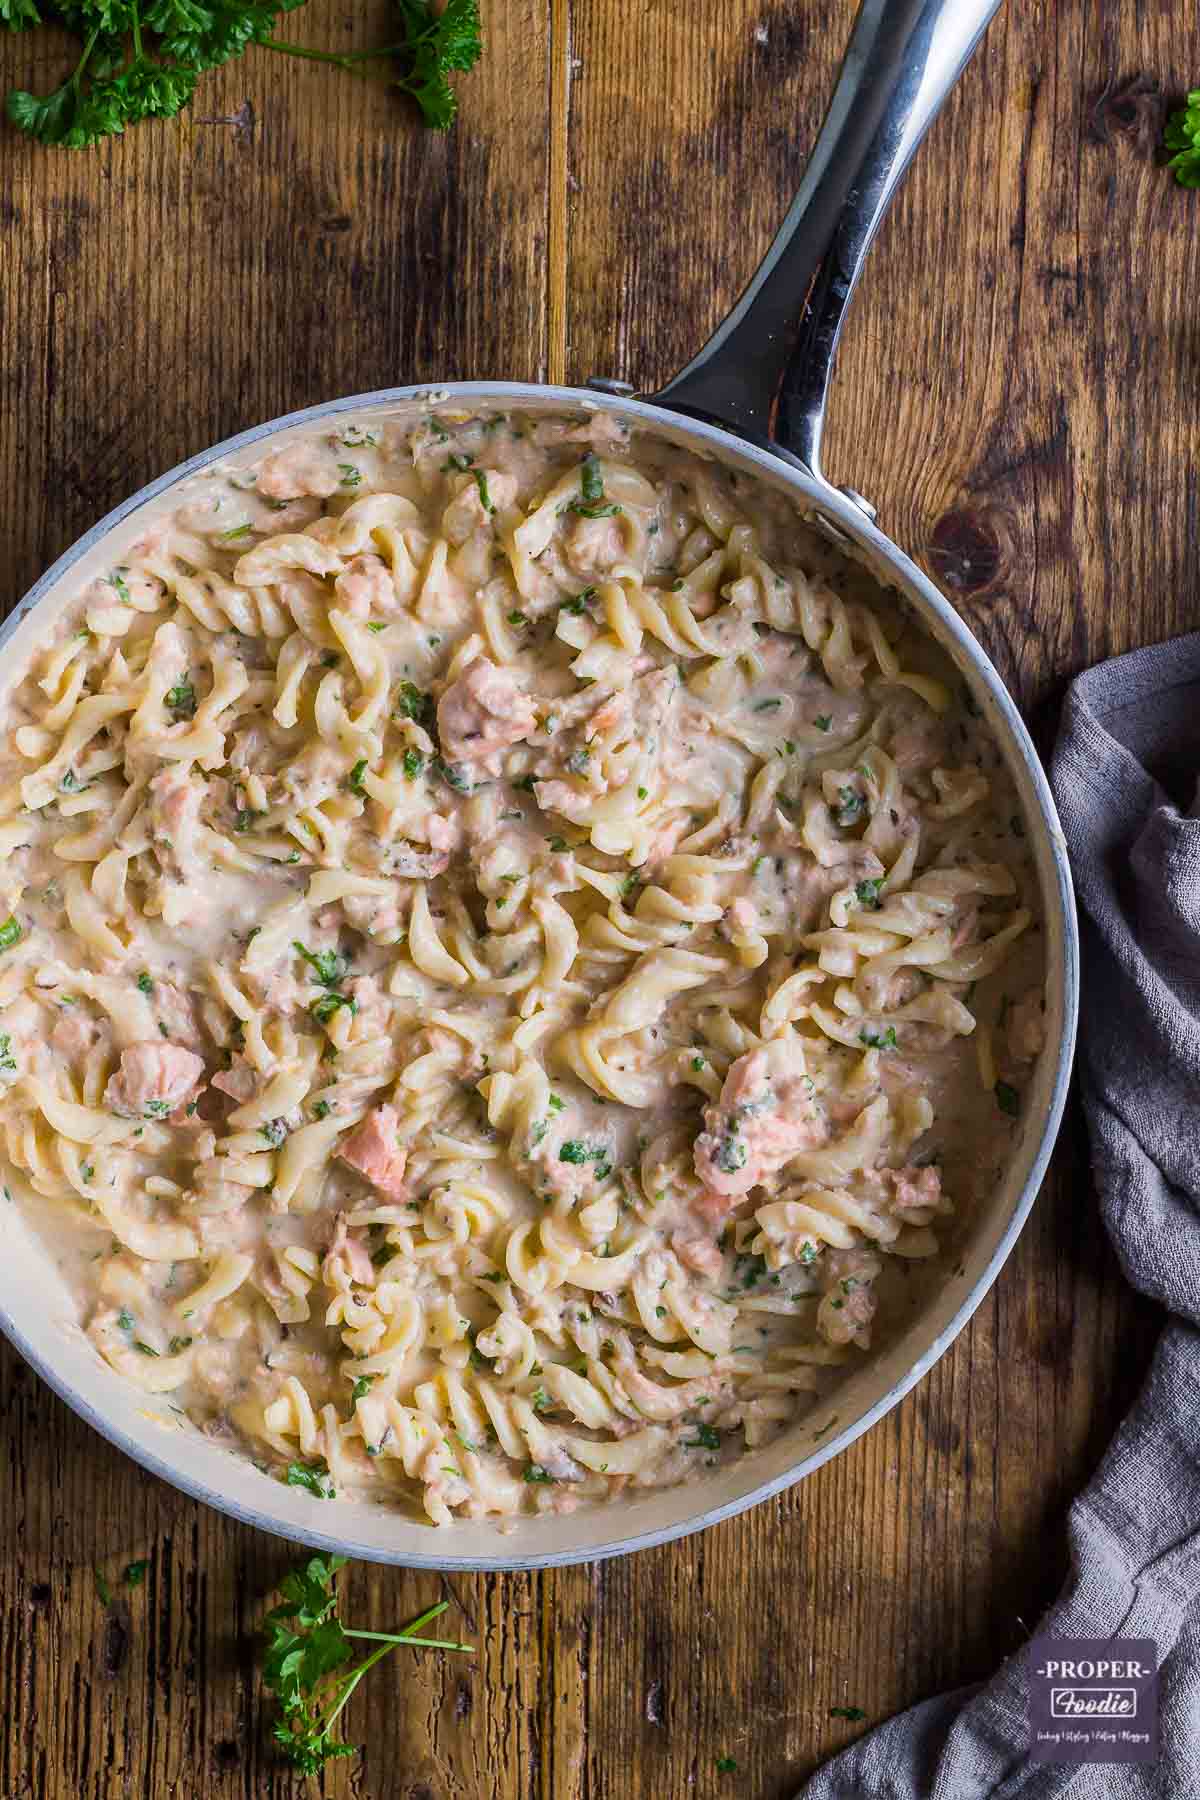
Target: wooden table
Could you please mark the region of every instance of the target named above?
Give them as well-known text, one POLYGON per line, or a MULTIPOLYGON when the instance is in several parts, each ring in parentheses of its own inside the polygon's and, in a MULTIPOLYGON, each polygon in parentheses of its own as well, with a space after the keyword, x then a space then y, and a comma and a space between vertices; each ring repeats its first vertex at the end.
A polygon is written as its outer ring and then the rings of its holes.
MULTIPOLYGON (((601 373, 652 387, 692 351, 734 296, 789 202, 855 9, 842 0, 487 0, 488 48, 449 138, 423 132, 384 89, 258 51, 205 81, 190 116, 86 153, 47 152, 3 132, 0 257, 4 596, 12 601, 90 522, 155 473, 242 426, 331 396, 400 382, 475 375, 577 381, 601 373)), ((635 1558, 566 1572, 446 1582, 480 1651, 473 1663, 395 1658, 359 1692, 347 1719, 366 1761, 334 1765, 323 1792, 365 1800, 773 1800, 860 1729, 829 1714, 856 1705, 871 1722, 946 1685, 981 1677, 1021 1642, 1064 1570, 1064 1512, 1141 1379, 1157 1319, 1127 1293, 1101 1235, 1079 1119, 1068 1124, 1053 1177, 1007 1269, 949 1355, 886 1421, 804 1485, 718 1530, 635 1558)), ((1173 0, 1009 5, 938 123, 882 235, 841 356, 827 465, 876 500, 884 526, 945 584, 1045 737, 1066 677, 1090 662, 1196 623, 1199 199, 1175 187, 1154 155, 1167 103, 1200 74, 1173 0)), ((290 1553, 153 1481, 94 1436, 4 1347, 0 1363, 0 1800, 257 1800, 294 1791, 268 1747, 252 1633, 290 1553), (138 1557, 151 1563, 142 1587, 123 1589, 119 1571, 138 1557), (97 1566, 115 1590, 107 1609, 97 1594, 97 1566)), ((437 1597, 436 1578, 360 1566, 344 1577, 348 1611, 385 1629, 437 1597)), ((336 47, 384 41, 384 20, 315 0, 289 32, 336 47)), ((60 78, 42 40, 3 39, 4 87, 60 78)))

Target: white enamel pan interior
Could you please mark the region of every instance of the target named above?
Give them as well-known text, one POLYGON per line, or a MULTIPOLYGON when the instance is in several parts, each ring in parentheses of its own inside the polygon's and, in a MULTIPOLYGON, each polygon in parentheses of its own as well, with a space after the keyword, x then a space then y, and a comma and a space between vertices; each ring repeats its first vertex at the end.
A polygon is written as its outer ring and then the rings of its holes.
POLYGON ((55 1263, 13 1205, 2 1208, 4 1254, 0 1259, 0 1330, 70 1407, 136 1462, 197 1499, 264 1530, 355 1558, 447 1569, 514 1569, 587 1561, 659 1544, 729 1517, 784 1489, 840 1452, 893 1407, 945 1351, 991 1286, 1015 1241, 1044 1176, 1065 1101, 1075 1035, 1078 983, 1077 925, 1063 840, 1047 783, 1020 717, 994 668, 955 612, 914 564, 874 527, 869 507, 823 480, 819 463, 821 422, 841 320, 859 269, 901 173, 1000 0, 864 0, 830 110, 795 204, 759 272, 713 339, 653 404, 635 401, 609 382, 588 390, 482 382, 437 389, 393 388, 297 412, 232 438, 166 474, 104 518, 48 571, 0 629, 0 696, 53 630, 57 613, 91 578, 110 569, 153 519, 177 506, 187 483, 217 468, 242 469, 282 443, 342 423, 414 418, 432 406, 606 411, 789 494, 800 513, 835 535, 911 608, 949 654, 1001 747, 1016 786, 1040 887, 1047 967, 1047 1045, 1026 1088, 1009 1166, 993 1192, 982 1197, 932 1298, 804 1420, 763 1448, 673 1488, 640 1492, 611 1507, 497 1523, 464 1522, 443 1530, 365 1503, 323 1501, 283 1484, 188 1428, 165 1404, 125 1384, 90 1347, 55 1263))

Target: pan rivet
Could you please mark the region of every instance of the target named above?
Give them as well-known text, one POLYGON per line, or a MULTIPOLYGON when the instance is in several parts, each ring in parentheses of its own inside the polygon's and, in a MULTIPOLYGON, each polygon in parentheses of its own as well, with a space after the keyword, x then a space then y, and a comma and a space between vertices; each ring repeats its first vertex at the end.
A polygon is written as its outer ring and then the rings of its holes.
POLYGON ((839 491, 849 500, 873 523, 877 517, 877 508, 852 486, 842 485, 839 491))
POLYGON ((634 395, 636 391, 634 385, 617 379, 600 377, 592 377, 587 379, 585 386, 592 390, 620 397, 626 397, 634 395))

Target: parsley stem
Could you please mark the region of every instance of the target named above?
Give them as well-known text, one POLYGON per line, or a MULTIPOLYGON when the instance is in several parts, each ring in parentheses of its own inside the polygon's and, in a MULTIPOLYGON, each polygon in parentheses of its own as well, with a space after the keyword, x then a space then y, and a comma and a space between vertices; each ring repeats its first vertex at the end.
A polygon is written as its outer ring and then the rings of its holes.
POLYGON ((71 86, 77 90, 85 68, 90 58, 100 32, 100 26, 97 25, 86 40, 82 55, 71 79, 71 86))
POLYGON ((323 1731, 328 1734, 339 1714, 348 1701, 359 1682, 369 1669, 389 1653, 392 1646, 385 1644, 366 1658, 350 1674, 340 1686, 338 1699, 332 1710, 322 1716, 321 1722, 323 1731))
POLYGON ((405 46, 394 46, 341 53, 330 52, 271 38, 261 40, 261 47, 304 59, 328 63, 344 69, 351 69, 358 63, 390 57, 401 52, 405 46))
POLYGON ((377 1640, 387 1644, 414 1644, 418 1646, 473 1653, 475 1647, 454 1641, 412 1636, 407 1633, 392 1634, 344 1629, 344 1636, 351 1638, 377 1640))
POLYGON ((412 1621, 401 1633, 393 1634, 362 1630, 344 1630, 345 1636, 393 1644, 417 1642, 426 1646, 471 1651, 473 1647, 441 1640, 422 1639, 415 1636, 422 1628, 448 1609, 449 1602, 443 1600, 412 1621))

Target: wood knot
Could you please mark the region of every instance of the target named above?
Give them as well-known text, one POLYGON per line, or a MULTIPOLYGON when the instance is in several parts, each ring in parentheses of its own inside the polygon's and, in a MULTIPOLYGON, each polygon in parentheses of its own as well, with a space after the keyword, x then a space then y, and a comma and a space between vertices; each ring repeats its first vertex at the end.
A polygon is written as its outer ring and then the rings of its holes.
POLYGON ((943 515, 934 527, 929 546, 929 559, 938 578, 944 585, 960 593, 978 593, 992 586, 999 575, 1004 558, 1002 544, 992 523, 985 515, 963 509, 954 509, 943 515))
POLYGON ((52 1597, 52 1589, 48 1583, 35 1583, 30 1588, 28 1598, 30 1607, 36 1611, 44 1611, 49 1608, 52 1597))
POLYGON ((1112 143, 1114 136, 1135 134, 1145 120, 1156 136, 1160 125, 1160 88, 1149 75, 1140 74, 1108 82, 1092 97, 1088 110, 1087 136, 1091 141, 1107 145, 1112 143))

